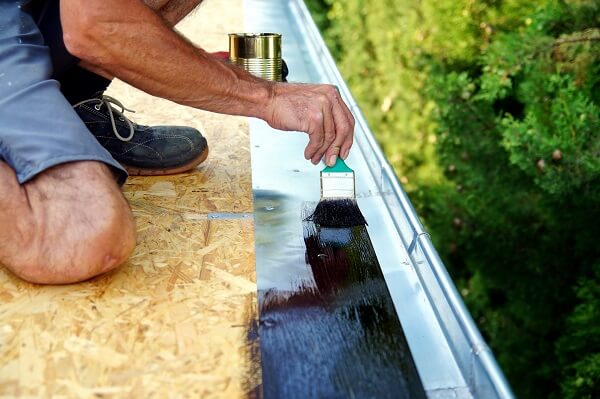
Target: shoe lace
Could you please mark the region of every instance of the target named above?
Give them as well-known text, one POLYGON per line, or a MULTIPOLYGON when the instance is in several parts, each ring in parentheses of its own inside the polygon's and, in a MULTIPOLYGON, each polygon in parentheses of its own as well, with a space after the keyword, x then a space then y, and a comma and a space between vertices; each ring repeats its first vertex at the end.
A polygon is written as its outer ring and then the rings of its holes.
POLYGON ((105 105, 110 119, 113 131, 116 137, 122 141, 127 142, 133 138, 134 134, 134 123, 127 118, 124 114, 125 111, 136 113, 134 111, 125 107, 119 100, 107 95, 103 95, 99 97, 81 101, 72 106, 74 108, 86 104, 94 104, 94 108, 99 111, 102 105, 105 105), (129 129, 129 136, 123 137, 119 132, 116 126, 115 117, 115 113, 121 122, 122 121, 126 123, 129 129), (120 110, 113 107, 113 105, 121 109, 120 110))

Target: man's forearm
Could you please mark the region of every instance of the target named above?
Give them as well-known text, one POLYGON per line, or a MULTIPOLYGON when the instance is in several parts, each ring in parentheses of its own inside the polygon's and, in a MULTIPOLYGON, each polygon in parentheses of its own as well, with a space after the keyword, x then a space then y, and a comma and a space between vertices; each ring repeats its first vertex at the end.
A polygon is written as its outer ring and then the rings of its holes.
POLYGON ((272 93, 271 84, 216 60, 206 52, 193 46, 169 27, 154 11, 138 0, 87 0, 84 5, 77 0, 61 0, 61 18, 65 35, 65 42, 69 50, 88 64, 107 72, 150 94, 169 99, 178 103, 215 112, 264 118, 272 93))

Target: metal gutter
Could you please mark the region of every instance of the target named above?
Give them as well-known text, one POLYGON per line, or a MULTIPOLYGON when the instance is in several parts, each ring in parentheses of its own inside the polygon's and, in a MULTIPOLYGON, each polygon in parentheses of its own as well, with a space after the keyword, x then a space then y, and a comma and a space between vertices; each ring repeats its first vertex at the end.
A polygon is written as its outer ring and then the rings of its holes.
MULTIPOLYGON (((492 353, 479 332, 411 204, 370 130, 361 111, 340 74, 319 32, 302 0, 275 1, 261 0, 245 0, 245 31, 272 31, 283 33, 284 58, 290 67, 290 80, 309 82, 325 82, 337 85, 342 95, 356 118, 355 146, 349 159, 358 176, 357 193, 359 205, 369 220, 369 231, 423 383, 430 398, 514 398, 509 386, 492 353)), ((286 281, 271 281, 269 268, 275 268, 285 254, 278 254, 264 242, 273 231, 273 226, 263 222, 260 214, 262 204, 276 202, 287 211, 280 222, 285 228, 279 232, 287 234, 292 241, 296 241, 297 223, 292 217, 303 201, 318 199, 318 172, 300 160, 304 139, 299 136, 281 138, 291 133, 276 133, 262 122, 254 120, 250 123, 252 150, 253 186, 255 193, 257 244, 257 274, 259 290, 284 286, 286 281), (278 170, 273 167, 273 161, 288 165, 294 169, 278 170), (277 197, 265 198, 264 192, 277 192, 277 197)))

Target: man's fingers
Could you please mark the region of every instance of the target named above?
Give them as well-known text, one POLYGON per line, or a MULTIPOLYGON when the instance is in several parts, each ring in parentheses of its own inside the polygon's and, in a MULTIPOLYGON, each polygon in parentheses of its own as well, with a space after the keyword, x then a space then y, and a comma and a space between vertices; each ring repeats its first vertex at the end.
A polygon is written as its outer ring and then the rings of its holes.
POLYGON ((350 149, 353 145, 354 133, 355 121, 354 117, 350 114, 350 119, 348 122, 348 134, 344 138, 344 139, 340 145, 340 152, 341 156, 344 160, 348 157, 350 149))
MULTIPOLYGON (((329 98, 323 96, 321 100, 323 115, 323 131, 324 137, 322 145, 312 158, 311 160, 313 163, 317 163, 321 160, 336 138, 336 126, 332 111, 332 104, 329 98)), ((325 157, 325 163, 330 166, 332 166, 336 159, 331 160, 330 157, 325 157)))
POLYGON ((348 130, 349 133, 342 145, 341 151, 343 160, 347 158, 351 147, 352 147, 353 143, 355 128, 355 119, 350 109, 346 105, 342 100, 349 125, 348 130))
POLYGON ((320 158, 315 161, 315 156, 321 147, 323 143, 324 138, 323 127, 323 117, 321 112, 316 112, 310 116, 308 133, 309 137, 309 142, 306 148, 304 153, 305 159, 310 159, 313 164, 317 164, 320 158))
POLYGON ((353 135, 351 135, 349 139, 343 144, 340 151, 341 155, 341 158, 345 160, 348 157, 350 149, 353 144, 353 135))
MULTIPOLYGON (((328 166, 333 166, 335 163, 338 156, 341 156, 345 159, 341 150, 343 145, 347 140, 349 128, 349 124, 343 113, 339 112, 339 110, 334 110, 332 113, 332 117, 334 118, 335 128, 335 138, 333 142, 327 147, 325 155, 325 161, 328 166)), ((339 105, 335 104, 334 107, 339 105)))
POLYGON ((338 133, 336 137, 334 142, 327 148, 325 155, 325 161, 328 166, 332 166, 336 163, 336 159, 339 155, 342 159, 346 159, 349 148, 347 137, 349 137, 344 133, 338 133))
POLYGON ((346 159, 349 153, 350 147, 352 146, 354 133, 354 118, 344 102, 338 97, 335 105, 333 111, 336 129, 336 137, 330 148, 328 150, 326 154, 326 159, 328 159, 334 155, 338 155, 342 157, 342 159, 346 159))
POLYGON ((333 166, 340 155, 340 146, 333 144, 327 150, 324 157, 325 161, 328 166, 333 166))

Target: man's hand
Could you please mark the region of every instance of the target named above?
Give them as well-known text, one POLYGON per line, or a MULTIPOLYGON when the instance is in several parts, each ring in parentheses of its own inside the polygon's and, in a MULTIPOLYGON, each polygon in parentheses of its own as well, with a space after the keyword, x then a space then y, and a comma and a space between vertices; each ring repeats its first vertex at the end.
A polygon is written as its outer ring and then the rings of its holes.
POLYGON ((334 165, 338 156, 346 160, 353 142, 354 118, 335 87, 330 85, 296 84, 283 83, 274 85, 272 98, 266 116, 266 121, 274 128, 282 130, 306 132, 309 136, 309 142, 304 152, 304 157, 316 165, 322 158, 329 167, 334 165))

